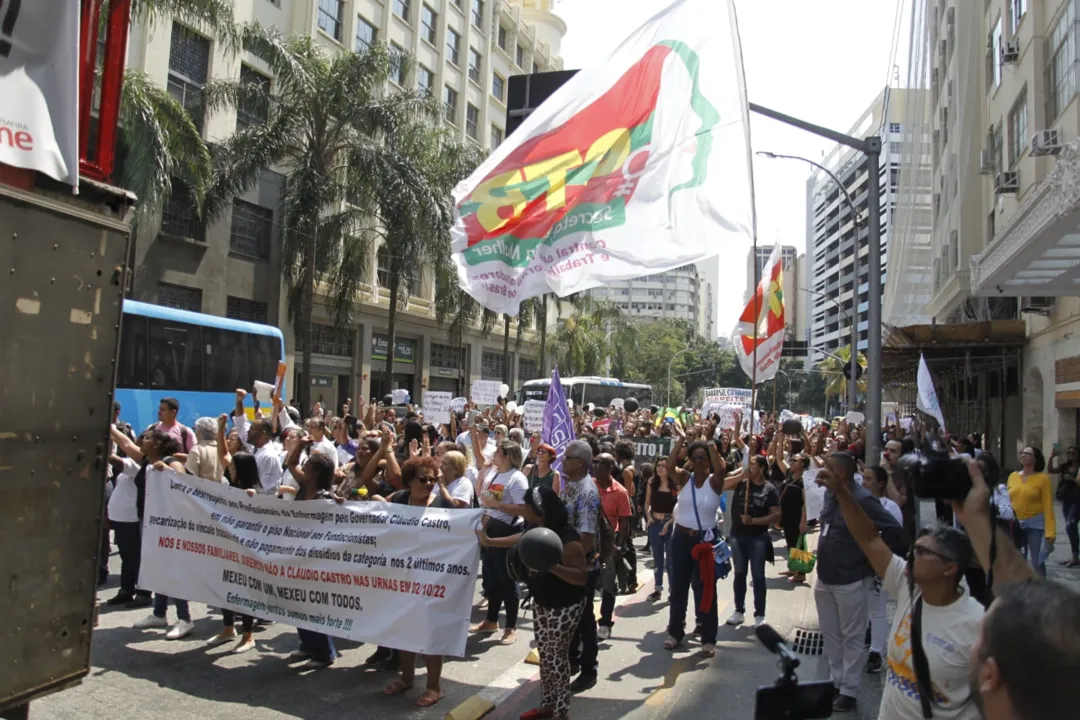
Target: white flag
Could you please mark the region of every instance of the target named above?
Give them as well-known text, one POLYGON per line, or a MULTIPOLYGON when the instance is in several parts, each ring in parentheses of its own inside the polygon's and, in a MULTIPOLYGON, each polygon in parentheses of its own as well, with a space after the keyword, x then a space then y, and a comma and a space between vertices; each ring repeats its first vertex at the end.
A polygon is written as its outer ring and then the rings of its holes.
POLYGON ((610 282, 664 271, 703 259, 751 236, 752 217, 748 109, 732 0, 676 0, 624 40, 613 52, 577 74, 546 101, 468 178, 455 187, 456 222, 452 232, 452 249, 461 287, 489 309, 514 315, 523 300, 553 291, 562 296, 610 282))
POLYGON ((78 187, 79 29, 80 15, 80 0, 37 0, 33 2, 4 2, 0 1, 0 162, 16 167, 39 171, 59 181, 78 187))
POLYGON ((921 354, 917 376, 917 387, 918 391, 917 408, 937 419, 942 429, 946 429, 945 422, 933 382, 924 358, 921 354))

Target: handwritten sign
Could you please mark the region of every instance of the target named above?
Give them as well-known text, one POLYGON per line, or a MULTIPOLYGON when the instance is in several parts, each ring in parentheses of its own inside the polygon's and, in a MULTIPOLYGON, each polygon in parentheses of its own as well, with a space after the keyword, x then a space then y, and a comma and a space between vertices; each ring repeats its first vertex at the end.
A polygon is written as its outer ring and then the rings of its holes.
POLYGON ((826 488, 817 484, 816 480, 819 471, 816 469, 808 469, 803 472, 803 481, 806 506, 806 514, 807 520, 811 520, 819 518, 824 504, 826 488))
POLYGON ((425 419, 429 422, 440 424, 449 424, 451 419, 451 408, 452 392, 430 391, 424 391, 422 394, 422 401, 425 419))
POLYGON ((472 383, 471 390, 472 400, 479 405, 496 405, 498 400, 502 383, 496 380, 477 380, 472 383))
POLYGON ((543 421, 545 402, 540 400, 528 400, 524 406, 524 429, 528 432, 534 432, 543 430, 543 421))

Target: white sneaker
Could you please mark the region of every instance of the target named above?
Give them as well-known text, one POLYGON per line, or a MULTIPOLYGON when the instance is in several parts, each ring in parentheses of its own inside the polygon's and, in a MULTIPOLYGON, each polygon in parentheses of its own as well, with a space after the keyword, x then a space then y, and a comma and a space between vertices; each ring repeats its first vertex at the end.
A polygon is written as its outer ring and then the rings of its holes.
POLYGON ((151 614, 138 620, 134 624, 134 628, 146 628, 167 627, 169 623, 165 617, 159 617, 153 614, 151 614))
POLYGON ((192 633, 194 629, 194 625, 192 621, 178 620, 176 624, 172 626, 166 635, 166 639, 174 640, 183 638, 192 633))
POLYGON ((745 620, 744 614, 736 611, 730 616, 726 622, 727 625, 736 626, 742 625, 745 620))
POLYGON ((754 620, 754 624, 755 628, 760 627, 765 624, 765 616, 755 616, 754 620))
POLYGON ((606 640, 610 638, 611 634, 611 628, 608 626, 599 626, 597 631, 598 635, 598 639, 602 640, 606 640))

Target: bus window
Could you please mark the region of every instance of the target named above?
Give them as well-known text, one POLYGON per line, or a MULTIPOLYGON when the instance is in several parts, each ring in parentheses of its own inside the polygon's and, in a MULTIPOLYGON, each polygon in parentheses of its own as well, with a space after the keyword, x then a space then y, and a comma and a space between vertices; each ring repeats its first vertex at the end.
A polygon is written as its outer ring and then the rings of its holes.
POLYGON ((248 336, 248 343, 250 370, 253 374, 247 386, 237 386, 246 388, 251 386, 254 380, 259 380, 271 384, 275 382, 278 364, 282 358, 281 340, 275 336, 253 334, 248 336))
POLYGON ((249 335, 240 332, 215 328, 203 327, 203 334, 205 374, 204 390, 210 392, 233 392, 237 389, 245 389, 250 391, 253 385, 251 374, 255 369, 249 362, 248 343, 249 335))
POLYGON ((148 318, 150 387, 154 389, 164 389, 176 391, 191 391, 200 392, 203 388, 202 365, 202 347, 200 327, 176 321, 148 318))
POLYGON ((122 317, 121 340, 117 371, 117 387, 145 389, 149 387, 149 364, 147 358, 147 322, 145 317, 125 313, 122 317))
POLYGON ((623 396, 625 389, 618 386, 589 384, 584 386, 585 390, 583 404, 591 403, 598 407, 606 408, 614 398, 623 396))

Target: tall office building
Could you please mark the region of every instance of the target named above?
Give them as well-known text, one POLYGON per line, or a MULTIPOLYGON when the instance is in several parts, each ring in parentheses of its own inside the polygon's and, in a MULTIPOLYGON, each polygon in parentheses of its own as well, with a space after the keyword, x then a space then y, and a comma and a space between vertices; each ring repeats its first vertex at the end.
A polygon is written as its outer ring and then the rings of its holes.
POLYGON ((697 265, 689 264, 668 271, 630 280, 609 282, 606 286, 587 291, 594 297, 609 300, 617 305, 631 321, 669 319, 687 321, 703 338, 710 338, 715 331, 712 309, 713 303, 711 286, 699 271, 697 265))
POLYGON ((809 305, 808 315, 810 352, 807 361, 810 365, 822 360, 822 351, 831 352, 850 343, 852 321, 857 322, 858 349, 865 352, 867 345, 868 259, 868 237, 866 223, 869 184, 879 183, 881 195, 880 209, 882 280, 884 284, 890 255, 890 238, 897 206, 904 138, 902 122, 907 104, 921 91, 887 88, 877 96, 847 134, 857 137, 879 134, 882 140, 879 176, 869 177, 867 160, 862 154, 844 146, 836 146, 821 163, 836 175, 852 198, 856 215, 838 186, 826 173, 816 169, 807 182, 807 226, 808 286, 799 292, 809 305))
MULTIPOLYGON (((567 26, 553 11, 553 0, 236 0, 233 13, 237 22, 257 21, 287 34, 311 35, 328 53, 363 49, 378 41, 413 55, 416 64, 391 79, 391 86, 426 89, 443 101, 443 123, 462 138, 489 150, 504 140, 508 77, 512 75, 562 69, 559 47, 567 26)), ((134 255, 133 298, 170 306, 287 327, 288 323, 281 271, 280 199, 283 175, 266 168, 257 187, 235 199, 231 213, 210 227, 202 227, 190 199, 178 185, 157 219, 141 223, 134 255)), ((336 406, 342 399, 360 394, 381 397, 391 386, 408 388, 417 399, 422 388, 462 391, 472 378, 502 379, 503 357, 499 338, 467 333, 463 353, 450 347, 435 321, 433 276, 429 268, 417 268, 419 280, 398 319, 395 348, 388 350, 385 335, 388 310, 388 255, 374 246, 355 327, 339 329, 332 326, 327 309, 317 301, 313 331, 313 366, 304 374, 313 387, 313 397, 336 406), (385 353, 394 352, 394 377, 384 378, 385 353)), ((188 108, 208 141, 223 137, 253 119, 231 113, 204 114, 198 95, 208 80, 245 78, 275 86, 264 62, 246 52, 230 53, 197 28, 162 20, 132 28, 128 59, 130 67, 145 72, 188 108)), ((537 345, 528 341, 511 353, 511 383, 537 376, 537 345)), ((302 370, 292 331, 286 334, 290 366, 302 370)))

